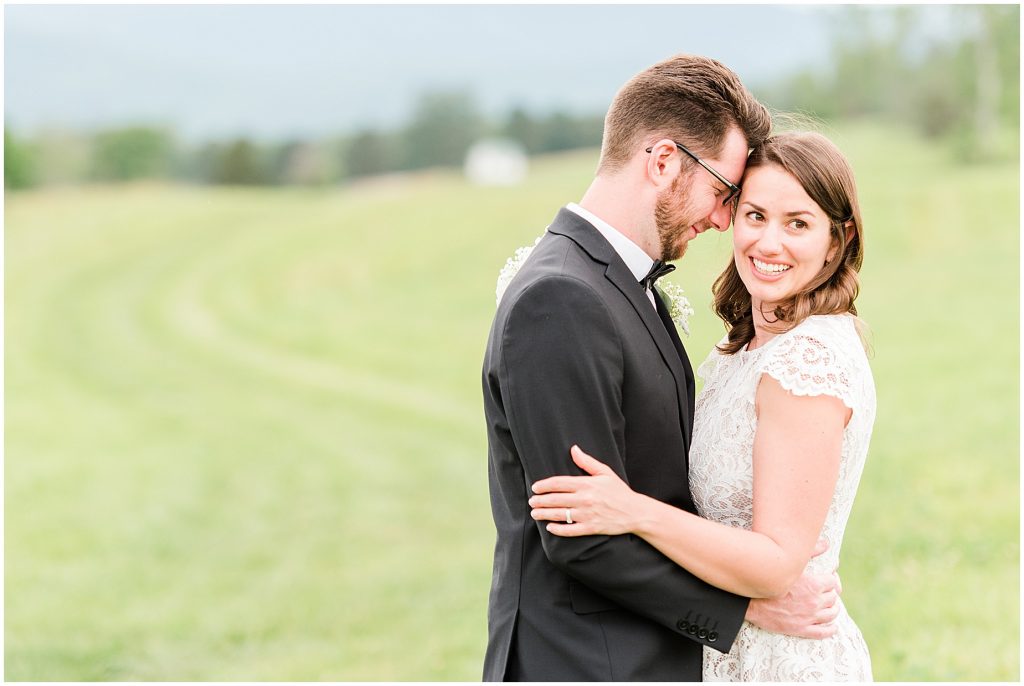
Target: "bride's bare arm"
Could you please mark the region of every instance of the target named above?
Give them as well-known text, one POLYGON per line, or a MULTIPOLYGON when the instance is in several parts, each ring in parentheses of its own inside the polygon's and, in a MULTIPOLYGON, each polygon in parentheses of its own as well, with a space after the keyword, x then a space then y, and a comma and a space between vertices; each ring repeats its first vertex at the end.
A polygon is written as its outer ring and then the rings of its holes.
POLYGON ((565 536, 632 533, 642 537, 675 562, 714 586, 753 598, 776 597, 786 593, 799 578, 813 552, 826 517, 838 476, 843 430, 851 413, 839 399, 824 395, 807 397, 791 395, 773 378, 765 374, 759 384, 756 401, 758 423, 753 452, 753 531, 748 531, 707 520, 633 491, 606 466, 574 447, 573 458, 591 477, 552 477, 534 485, 535 496, 531 500, 535 519, 566 522, 566 509, 571 510, 572 524, 549 523, 550 532, 565 536))

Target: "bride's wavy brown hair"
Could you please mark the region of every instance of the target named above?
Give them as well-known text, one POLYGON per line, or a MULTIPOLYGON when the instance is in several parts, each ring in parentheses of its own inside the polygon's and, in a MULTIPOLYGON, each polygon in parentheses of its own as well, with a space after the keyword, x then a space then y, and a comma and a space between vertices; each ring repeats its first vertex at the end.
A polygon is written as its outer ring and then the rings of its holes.
MULTIPOLYGON (((791 174, 830 219, 833 256, 804 288, 778 304, 771 313, 775 318, 771 330, 779 332, 789 330, 811 315, 857 313, 854 302, 859 292, 859 273, 863 260, 863 244, 862 221, 853 172, 848 162, 835 145, 821 134, 810 132, 779 133, 753 149, 747 161, 746 173, 761 166, 774 165, 791 174)), ((740 278, 734 257, 713 285, 713 310, 725 322, 729 341, 717 347, 725 354, 734 354, 746 346, 755 335, 750 294, 740 278)))

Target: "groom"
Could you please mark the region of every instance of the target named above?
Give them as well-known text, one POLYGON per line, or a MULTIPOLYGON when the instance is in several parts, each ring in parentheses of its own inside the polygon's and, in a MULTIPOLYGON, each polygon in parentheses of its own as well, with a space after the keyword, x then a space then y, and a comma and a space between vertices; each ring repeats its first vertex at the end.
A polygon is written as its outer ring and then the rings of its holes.
POLYGON ((578 474, 568 450, 575 443, 606 461, 633 489, 694 513, 688 482, 687 458, 692 432, 694 385, 692 367, 653 281, 668 271, 662 262, 681 258, 689 241, 707 229, 726 230, 749 150, 770 135, 770 117, 731 71, 713 59, 679 55, 639 73, 618 92, 608 112, 597 175, 581 201, 562 209, 502 298, 489 337, 483 368, 484 400, 488 434, 490 495, 497 535, 489 609, 489 635, 483 675, 485 680, 568 681, 701 680, 702 645, 728 652, 744 618, 772 631, 815 637, 826 635, 838 607, 824 608, 836 594, 834 578, 805 575, 786 598, 774 601, 751 601, 705 584, 635 536, 554 537, 530 517, 531 483, 556 474, 578 474))

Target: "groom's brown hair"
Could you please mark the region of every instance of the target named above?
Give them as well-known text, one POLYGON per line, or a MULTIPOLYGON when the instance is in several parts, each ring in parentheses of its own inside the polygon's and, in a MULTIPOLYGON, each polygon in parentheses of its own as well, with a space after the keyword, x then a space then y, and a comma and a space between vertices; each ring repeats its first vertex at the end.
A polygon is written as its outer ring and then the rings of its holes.
POLYGON ((701 157, 715 157, 721 152, 727 132, 734 125, 741 130, 750 148, 757 146, 771 134, 771 118, 769 112, 746 88, 735 73, 716 60, 694 55, 677 55, 640 72, 622 87, 616 95, 606 116, 598 173, 615 171, 621 168, 652 135, 679 141, 701 157))

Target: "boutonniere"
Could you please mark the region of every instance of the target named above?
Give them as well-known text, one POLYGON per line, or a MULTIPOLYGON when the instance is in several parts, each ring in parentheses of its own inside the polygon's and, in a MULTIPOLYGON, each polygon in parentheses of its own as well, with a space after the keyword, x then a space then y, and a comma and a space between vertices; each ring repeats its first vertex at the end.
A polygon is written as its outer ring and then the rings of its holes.
POLYGON ((664 281, 656 287, 664 297, 669 310, 669 316, 680 331, 689 337, 690 333, 688 322, 689 318, 695 312, 689 301, 683 294, 683 289, 675 283, 664 281))
POLYGON ((518 272, 535 247, 540 241, 543 236, 539 236, 531 246, 526 246, 518 248, 511 257, 507 260, 505 265, 501 270, 499 274, 496 286, 496 301, 499 305, 505 291, 514 277, 518 272))

